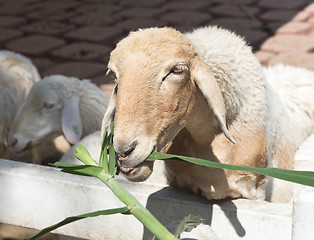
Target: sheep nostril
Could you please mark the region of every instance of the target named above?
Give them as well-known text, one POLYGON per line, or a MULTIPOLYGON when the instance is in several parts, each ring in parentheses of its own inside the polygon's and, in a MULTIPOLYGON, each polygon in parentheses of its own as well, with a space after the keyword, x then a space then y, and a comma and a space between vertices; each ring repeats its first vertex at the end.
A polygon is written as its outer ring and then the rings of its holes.
POLYGON ((123 151, 123 153, 116 152, 116 156, 117 156, 119 161, 122 161, 128 156, 132 153, 136 146, 136 143, 133 143, 127 150, 123 151))
POLYGON ((135 145, 132 145, 128 150, 124 152, 123 156, 126 157, 131 154, 131 151, 132 153, 135 148, 135 145))
POLYGON ((10 148, 11 147, 12 147, 16 145, 18 141, 17 138, 13 138, 11 139, 10 139, 8 143, 10 148))

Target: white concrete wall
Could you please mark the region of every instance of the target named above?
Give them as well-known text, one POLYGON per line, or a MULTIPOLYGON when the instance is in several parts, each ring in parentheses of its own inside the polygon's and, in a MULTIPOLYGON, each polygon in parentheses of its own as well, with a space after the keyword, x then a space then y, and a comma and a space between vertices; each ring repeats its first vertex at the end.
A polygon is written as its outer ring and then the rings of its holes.
MULTIPOLYGON (((258 240, 286 240, 290 239, 301 240, 313 239, 314 222, 312 216, 314 212, 314 193, 313 188, 303 186, 298 189, 293 204, 277 204, 260 201, 251 201, 242 199, 230 201, 221 201, 211 202, 180 189, 171 188, 161 184, 146 183, 136 184, 121 180, 122 184, 164 224, 168 224, 174 220, 181 219, 188 214, 199 215, 204 218, 221 240, 251 239, 258 240)), ((0 222, 33 228, 41 229, 62 220, 66 217, 103 209, 123 206, 105 185, 96 179, 62 173, 58 169, 47 167, 4 160, 0 160, 0 222)), ((65 235, 95 240, 101 239, 120 240, 152 239, 151 235, 133 216, 115 215, 86 219, 60 228, 56 232, 65 235)), ((308 167, 314 162, 314 135, 300 147, 296 156, 299 162, 299 168, 308 167)))
MULTIPOLYGON (((305 239, 307 240, 314 239, 314 188, 300 185, 296 185, 295 192, 294 202, 293 207, 293 240, 305 239)), ((310 171, 314 171, 314 135, 312 135, 302 144, 298 150, 295 155, 295 169, 298 170, 310 171)))

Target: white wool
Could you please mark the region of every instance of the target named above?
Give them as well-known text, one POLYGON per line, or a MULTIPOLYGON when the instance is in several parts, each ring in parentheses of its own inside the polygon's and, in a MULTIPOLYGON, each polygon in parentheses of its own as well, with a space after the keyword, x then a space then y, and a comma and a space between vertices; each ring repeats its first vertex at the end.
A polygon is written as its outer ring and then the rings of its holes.
POLYGON ((261 69, 261 65, 251 52, 251 48, 244 42, 242 38, 231 32, 221 28, 209 26, 197 29, 190 33, 184 35, 191 41, 202 60, 209 66, 215 77, 219 85, 223 95, 226 107, 227 117, 227 121, 236 117, 243 122, 249 122, 253 120, 257 121, 261 121, 265 112, 265 106, 266 90, 265 81, 261 69), (239 114, 241 116, 235 116, 239 114))
MULTIPOLYGON (((86 136, 100 129, 103 116, 107 108, 110 98, 98 87, 96 85, 85 79, 83 80, 73 77, 68 77, 61 75, 50 75, 52 76, 44 77, 40 84, 49 85, 53 91, 57 91, 60 98, 59 101, 64 104, 67 101, 74 96, 78 96, 80 99, 80 104, 79 104, 83 127, 83 133, 82 137, 86 136)), ((47 92, 40 93, 43 95, 47 94, 47 92)))
POLYGON ((8 135, 15 115, 19 107, 27 95, 32 86, 35 82, 39 81, 40 77, 35 67, 29 59, 17 53, 5 50, 1 50, 0 53, 0 157, 8 157, 7 142, 8 135))
POLYGON ((19 139, 18 143, 25 142, 15 149, 22 148, 27 142, 31 142, 35 145, 39 143, 48 141, 55 137, 63 134, 61 123, 62 113, 63 108, 74 97, 78 98, 79 117, 82 123, 82 138, 100 129, 101 127, 101 122, 109 101, 109 97, 99 88, 88 80, 82 80, 72 77, 68 77, 61 75, 52 75, 44 78, 35 84, 20 109, 14 121, 10 137, 19 139), (45 103, 53 104, 53 108, 50 110, 43 107, 45 103))
MULTIPOLYGON (((272 67, 268 67, 263 69, 266 78, 270 86, 281 101, 294 126, 297 130, 293 132, 299 134, 294 136, 297 140, 297 144, 301 144, 302 141, 314 131, 313 127, 314 125, 314 72, 307 69, 279 64, 272 67)), ((276 109, 273 110, 275 113, 276 109)))

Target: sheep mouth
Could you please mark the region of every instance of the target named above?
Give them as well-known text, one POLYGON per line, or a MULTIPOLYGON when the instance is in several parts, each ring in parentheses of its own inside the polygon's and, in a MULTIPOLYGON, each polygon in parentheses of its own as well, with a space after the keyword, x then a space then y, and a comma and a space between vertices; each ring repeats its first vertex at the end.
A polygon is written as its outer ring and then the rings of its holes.
POLYGON ((123 167, 125 166, 120 167, 121 172, 121 176, 122 175, 130 181, 133 182, 141 182, 146 180, 151 174, 153 170, 153 162, 151 161, 145 161, 140 164, 134 167, 123 167))
POLYGON ((32 141, 29 141, 26 145, 24 149, 22 151, 30 150, 32 147, 32 141))
POLYGON ((126 175, 130 175, 134 174, 139 171, 141 167, 144 163, 146 161, 144 161, 139 164, 135 166, 124 166, 121 160, 119 160, 119 157, 118 159, 116 155, 116 162, 117 166, 122 173, 126 175))
POLYGON ((142 164, 139 165, 135 167, 127 167, 119 166, 120 171, 124 174, 129 175, 130 175, 134 174, 140 170, 142 164))
POLYGON ((133 176, 140 172, 140 170, 148 164, 146 160, 150 155, 151 154, 156 150, 156 147, 154 147, 150 153, 145 159, 145 160, 138 164, 139 165, 133 166, 123 166, 123 165, 118 159, 117 161, 117 165, 121 172, 126 176, 133 176))
POLYGON ((29 141, 24 147, 20 149, 16 149, 14 150, 17 154, 30 150, 32 147, 32 141, 29 141))
POLYGON ((144 164, 146 161, 141 162, 141 163, 135 166, 123 166, 123 165, 118 159, 117 161, 116 160, 117 164, 117 165, 121 172, 126 175, 132 175, 138 172, 144 164))
POLYGON ((144 181, 150 176, 151 172, 151 171, 147 171, 148 166, 152 163, 145 161, 136 166, 132 167, 119 166, 120 171, 121 175, 122 175, 130 181, 133 182, 139 182, 144 181), (147 173, 149 172, 149 174, 147 173))

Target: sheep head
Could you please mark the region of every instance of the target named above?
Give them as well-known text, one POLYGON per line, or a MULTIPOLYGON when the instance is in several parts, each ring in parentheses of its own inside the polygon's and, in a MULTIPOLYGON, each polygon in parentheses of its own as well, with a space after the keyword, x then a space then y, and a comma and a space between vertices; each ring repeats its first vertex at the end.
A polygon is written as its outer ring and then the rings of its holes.
POLYGON ((52 141, 56 137, 63 134, 70 143, 78 142, 82 134, 82 125, 79 110, 79 97, 73 96, 65 89, 63 84, 57 84, 60 82, 70 80, 67 77, 59 75, 52 75, 34 84, 29 94, 19 109, 15 117, 9 136, 9 144, 11 152, 20 152, 44 142, 52 141))
POLYGON ((152 151, 162 151, 186 125, 193 115, 197 93, 201 91, 209 106, 212 110, 226 136, 232 140, 227 130, 225 122, 225 107, 221 92, 216 81, 207 65, 200 60, 192 44, 179 32, 170 28, 152 28, 134 32, 118 43, 116 47, 111 53, 108 65, 109 70, 114 76, 117 84, 113 92, 103 123, 103 128, 109 125, 112 120, 115 124, 113 143, 122 173, 131 181, 142 181, 149 177, 152 171, 153 164, 145 160, 152 151))

